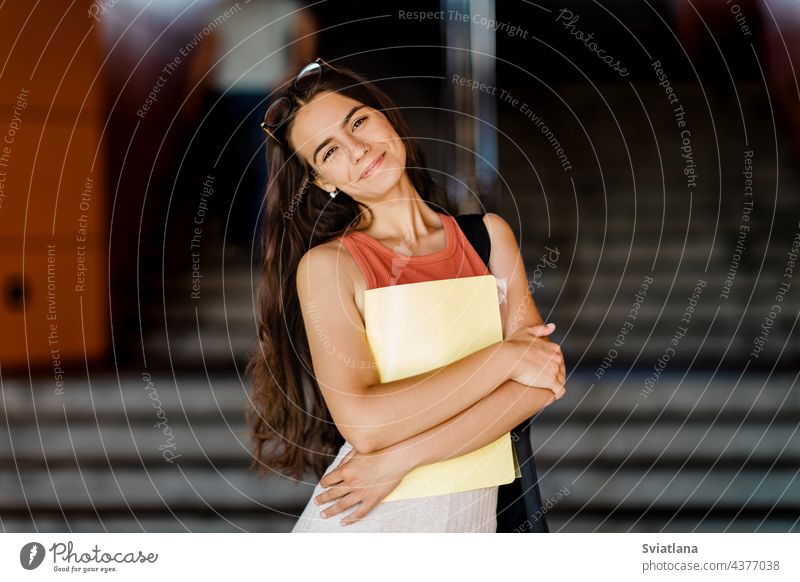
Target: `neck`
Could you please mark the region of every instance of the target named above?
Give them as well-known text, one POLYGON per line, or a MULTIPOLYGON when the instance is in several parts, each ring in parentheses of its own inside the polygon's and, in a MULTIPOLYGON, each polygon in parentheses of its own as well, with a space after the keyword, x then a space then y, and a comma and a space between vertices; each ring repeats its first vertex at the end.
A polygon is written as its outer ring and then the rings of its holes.
POLYGON ((370 207, 373 219, 367 233, 377 239, 389 239, 398 238, 406 241, 409 245, 413 245, 442 226, 436 214, 437 211, 428 206, 416 190, 405 173, 399 183, 381 199, 371 201, 370 207))

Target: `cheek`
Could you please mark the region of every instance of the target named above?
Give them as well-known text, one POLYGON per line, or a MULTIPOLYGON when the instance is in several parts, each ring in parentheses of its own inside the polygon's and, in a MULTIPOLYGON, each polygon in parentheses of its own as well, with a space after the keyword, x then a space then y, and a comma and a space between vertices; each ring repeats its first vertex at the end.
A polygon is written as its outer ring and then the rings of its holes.
POLYGON ((407 154, 405 144, 398 138, 396 141, 398 163, 403 167, 405 167, 407 159, 407 154))
POLYGON ((390 128, 387 138, 390 145, 393 156, 400 166, 404 167, 406 163, 406 150, 404 142, 400 138, 393 129, 390 128))
POLYGON ((335 165, 325 172, 325 180, 333 184, 339 184, 348 183, 350 180, 347 170, 343 165, 339 166, 335 165))
POLYGON ((407 160, 405 145, 402 140, 395 136, 395 138, 390 142, 391 144, 392 152, 396 167, 405 168, 407 160))

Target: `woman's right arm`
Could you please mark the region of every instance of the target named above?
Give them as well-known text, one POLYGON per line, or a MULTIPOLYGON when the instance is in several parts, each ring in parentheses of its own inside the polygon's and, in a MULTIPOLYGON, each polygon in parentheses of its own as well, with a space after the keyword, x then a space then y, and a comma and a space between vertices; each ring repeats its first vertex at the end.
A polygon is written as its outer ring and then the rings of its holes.
POLYGON ((370 452, 411 437, 438 425, 470 407, 510 379, 517 353, 508 342, 497 342, 448 365, 412 377, 381 384, 367 338, 362 319, 354 300, 354 285, 339 251, 329 247, 315 247, 302 257, 297 270, 297 289, 316 378, 334 421, 342 435, 360 452, 370 452))

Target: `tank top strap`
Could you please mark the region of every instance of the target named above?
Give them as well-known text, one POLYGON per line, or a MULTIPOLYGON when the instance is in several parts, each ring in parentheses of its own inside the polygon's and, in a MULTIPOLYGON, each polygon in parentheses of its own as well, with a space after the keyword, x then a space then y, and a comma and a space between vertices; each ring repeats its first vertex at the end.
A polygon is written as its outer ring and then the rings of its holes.
POLYGON ((386 286, 452 278, 488 274, 488 269, 465 235, 454 217, 440 213, 446 236, 445 248, 426 255, 406 255, 393 250, 371 237, 358 231, 342 235, 338 238, 348 251, 363 275, 367 290, 386 286))
POLYGON ((345 247, 349 252, 365 279, 366 289, 371 289, 377 287, 377 279, 375 274, 365 253, 368 249, 361 246, 352 236, 342 235, 337 238, 345 247))

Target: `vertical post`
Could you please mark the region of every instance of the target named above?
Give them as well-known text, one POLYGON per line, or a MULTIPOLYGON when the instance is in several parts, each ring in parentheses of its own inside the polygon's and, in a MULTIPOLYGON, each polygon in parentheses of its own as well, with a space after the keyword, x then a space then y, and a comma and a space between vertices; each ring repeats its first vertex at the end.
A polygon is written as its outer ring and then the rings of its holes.
POLYGON ((446 77, 444 93, 445 108, 454 112, 445 116, 443 131, 447 143, 453 144, 445 156, 448 194, 461 213, 480 210, 484 206, 490 206, 497 195, 496 169, 498 165, 497 139, 496 135, 497 113, 495 97, 487 92, 453 83, 454 75, 495 87, 496 53, 495 32, 481 22, 495 18, 495 0, 442 0, 444 39, 446 48, 446 77))

